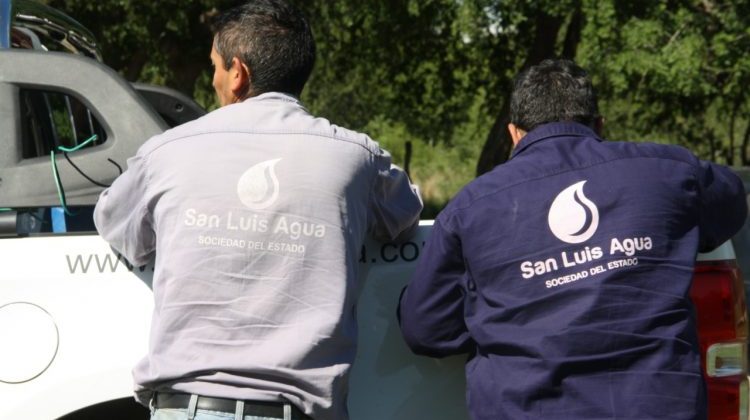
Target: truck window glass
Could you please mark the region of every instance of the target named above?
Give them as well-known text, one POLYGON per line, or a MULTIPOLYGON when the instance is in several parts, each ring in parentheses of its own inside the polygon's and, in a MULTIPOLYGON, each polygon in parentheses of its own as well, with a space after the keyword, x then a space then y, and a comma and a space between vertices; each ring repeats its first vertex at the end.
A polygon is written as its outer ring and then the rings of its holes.
POLYGON ((80 145, 93 136, 97 135, 97 139, 82 148, 96 147, 106 141, 106 133, 91 111, 79 100, 75 97, 64 93, 31 89, 20 89, 20 101, 22 109, 22 158, 26 159, 49 155, 52 150, 58 151, 58 147, 72 148, 80 145))
MULTIPOLYGON (((0 229, 0 237, 3 234, 11 236, 15 234, 20 235, 49 234, 62 234, 92 232, 97 232, 93 220, 93 212, 94 206, 74 206, 69 208, 71 215, 63 215, 60 208, 42 208, 20 209, 15 211, 15 229, 11 226, 5 226, 5 230, 0 229), (58 217, 52 216, 56 211, 59 215, 58 217)), ((0 219, 4 215, 0 213, 0 219)))

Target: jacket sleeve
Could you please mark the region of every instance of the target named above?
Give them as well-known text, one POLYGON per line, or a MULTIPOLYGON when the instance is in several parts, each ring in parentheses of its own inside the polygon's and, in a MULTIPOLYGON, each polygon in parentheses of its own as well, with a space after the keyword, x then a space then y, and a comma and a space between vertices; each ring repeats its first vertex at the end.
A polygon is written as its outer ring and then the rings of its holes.
POLYGON ((98 233, 116 250, 132 263, 136 265, 144 265, 150 260, 155 249, 155 236, 151 214, 148 207, 148 181, 146 169, 146 162, 142 156, 138 155, 128 160, 128 169, 116 179, 110 187, 101 193, 94 211, 94 220, 98 233))
POLYGON ((474 348, 474 343, 467 329, 464 319, 464 291, 461 285, 461 279, 467 274, 463 258, 460 240, 458 236, 444 228, 440 222, 436 221, 429 239, 421 255, 410 283, 402 292, 398 309, 398 317, 403 337, 414 353, 435 357, 440 357, 467 352, 474 348))
POLYGON ((371 196, 370 209, 370 230, 375 238, 382 241, 399 241, 408 239, 418 226, 420 213, 423 207, 418 187, 410 183, 408 176, 402 169, 391 163, 391 158, 389 153, 381 149, 378 154, 374 155, 375 165, 377 172, 371 196))
POLYGON ((699 251, 704 252, 712 250, 731 238, 743 225, 747 217, 747 207, 746 194, 741 179, 727 167, 700 160, 698 178, 699 182, 700 204, 699 222, 700 236, 699 251))

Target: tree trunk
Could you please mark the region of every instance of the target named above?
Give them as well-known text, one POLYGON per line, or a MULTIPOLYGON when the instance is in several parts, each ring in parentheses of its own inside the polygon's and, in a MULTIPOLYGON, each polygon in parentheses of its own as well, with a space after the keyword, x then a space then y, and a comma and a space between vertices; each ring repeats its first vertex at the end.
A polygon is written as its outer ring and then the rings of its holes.
POLYGON ((123 63, 124 67, 123 71, 125 79, 132 82, 137 81, 139 77, 142 70, 146 63, 148 58, 143 49, 139 49, 132 55, 130 59, 127 63, 123 63))
POLYGON ((748 147, 750 144, 750 121, 746 126, 744 134, 742 143, 741 156, 742 156, 741 161, 741 166, 747 166, 749 162, 748 161, 748 147))
POLYGON ((512 142, 507 127, 509 120, 509 108, 510 96, 508 93, 504 101, 502 110, 491 128, 479 158, 476 170, 476 175, 479 176, 489 171, 497 165, 505 161, 509 157, 512 146, 512 142))
POLYGON ((739 97, 735 99, 730 117, 729 128, 729 144, 727 162, 730 166, 735 164, 735 129, 737 117, 742 103, 741 99, 743 98, 739 97))
MULTIPOLYGON (((505 95, 502 109, 491 128, 484 145, 477 164, 476 173, 479 176, 489 171, 497 165, 507 160, 512 148, 512 143, 506 127, 510 120, 510 90, 505 95)), ((534 26, 534 36, 531 47, 522 67, 524 69, 536 64, 544 59, 554 57, 557 37, 564 20, 564 17, 552 16, 541 10, 536 15, 534 26)), ((575 54, 575 50, 580 38, 580 34, 582 23, 580 4, 577 4, 567 30, 563 48, 563 57, 572 58, 575 54)))
POLYGON ((561 57, 573 60, 575 57, 577 49, 581 36, 581 31, 583 24, 583 13, 582 13, 580 1, 575 3, 575 8, 568 26, 563 46, 563 50, 561 57))

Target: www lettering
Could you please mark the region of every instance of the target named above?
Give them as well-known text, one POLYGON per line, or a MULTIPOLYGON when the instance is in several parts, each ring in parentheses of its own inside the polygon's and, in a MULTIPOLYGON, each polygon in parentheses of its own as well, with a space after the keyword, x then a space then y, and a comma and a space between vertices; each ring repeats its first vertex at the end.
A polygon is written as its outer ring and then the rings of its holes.
MULTIPOLYGON (((87 274, 90 270, 94 273, 115 273, 121 263, 129 272, 133 272, 134 266, 128 262, 125 258, 120 255, 108 254, 69 255, 65 254, 69 271, 72 274, 87 274)), ((137 268, 139 272, 144 272, 148 266, 144 265, 137 268)))

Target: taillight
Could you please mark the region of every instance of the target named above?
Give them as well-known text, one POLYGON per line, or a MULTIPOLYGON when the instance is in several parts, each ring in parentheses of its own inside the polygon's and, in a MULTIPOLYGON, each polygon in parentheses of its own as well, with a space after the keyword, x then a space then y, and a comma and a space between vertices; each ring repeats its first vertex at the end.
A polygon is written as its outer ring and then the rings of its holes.
POLYGON ((748 325, 745 293, 743 279, 734 260, 700 261, 696 264, 694 277, 690 295, 696 308, 697 324, 704 371, 708 389, 709 419, 748 419, 748 374, 747 357, 748 325))

